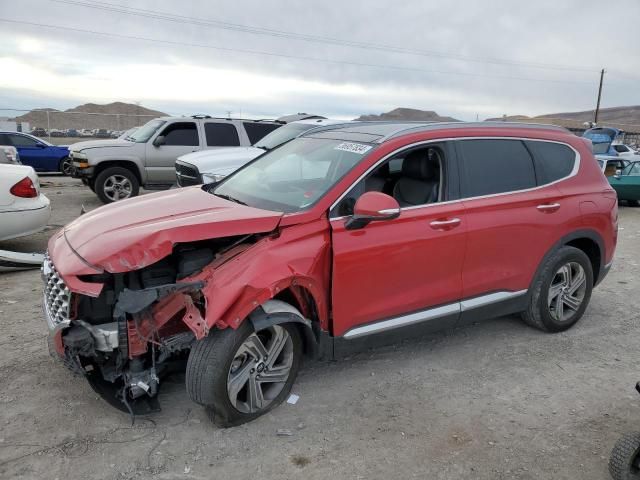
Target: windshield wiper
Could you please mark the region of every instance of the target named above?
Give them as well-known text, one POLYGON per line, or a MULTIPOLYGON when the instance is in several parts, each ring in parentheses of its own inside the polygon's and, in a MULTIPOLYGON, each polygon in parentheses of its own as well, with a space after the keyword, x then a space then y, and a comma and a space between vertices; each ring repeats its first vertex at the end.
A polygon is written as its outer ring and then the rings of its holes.
POLYGON ((256 148, 262 149, 266 151, 268 151, 271 149, 265 146, 259 145, 255 145, 256 148))
POLYGON ((230 201, 243 205, 247 205, 246 203, 242 201, 232 197, 231 196, 222 194, 214 193, 214 195, 224 199, 230 201))

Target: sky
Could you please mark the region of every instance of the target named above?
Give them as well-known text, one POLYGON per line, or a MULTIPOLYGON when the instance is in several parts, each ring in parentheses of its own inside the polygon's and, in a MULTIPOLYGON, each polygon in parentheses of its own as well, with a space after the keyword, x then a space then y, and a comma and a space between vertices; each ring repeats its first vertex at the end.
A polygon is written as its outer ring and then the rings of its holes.
POLYGON ((593 0, 403 0, 326 0, 313 2, 302 0, 182 0, 0 0, 0 115, 12 115, 8 109, 54 108, 65 109, 84 103, 132 102, 175 115, 198 113, 266 118, 303 111, 343 119, 405 107, 429 110, 467 121, 516 114, 532 115, 594 109, 601 69, 605 67, 602 107, 640 104, 640 26, 640 1, 634 0, 597 1, 593 0))

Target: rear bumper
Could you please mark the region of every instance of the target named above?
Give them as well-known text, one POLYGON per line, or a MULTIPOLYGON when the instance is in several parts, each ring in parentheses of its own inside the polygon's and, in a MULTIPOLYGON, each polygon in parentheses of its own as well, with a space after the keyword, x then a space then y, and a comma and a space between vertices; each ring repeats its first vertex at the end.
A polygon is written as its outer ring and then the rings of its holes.
POLYGON ((50 202, 45 195, 41 194, 33 203, 33 208, 14 210, 16 211, 8 211, 0 212, 0 240, 5 240, 33 234, 43 230, 47 225, 51 215, 50 202))

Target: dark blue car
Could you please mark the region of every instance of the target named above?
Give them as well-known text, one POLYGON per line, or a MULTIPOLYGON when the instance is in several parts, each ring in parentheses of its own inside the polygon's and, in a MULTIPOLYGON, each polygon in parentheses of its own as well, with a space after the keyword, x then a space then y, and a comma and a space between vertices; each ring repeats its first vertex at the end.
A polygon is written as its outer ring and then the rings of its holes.
POLYGON ((72 166, 69 160, 69 149, 65 146, 55 146, 41 139, 28 134, 17 132, 0 132, 0 145, 5 145, 14 146, 19 152, 21 163, 33 167, 36 171, 43 172, 60 172, 66 175, 70 175, 72 166))

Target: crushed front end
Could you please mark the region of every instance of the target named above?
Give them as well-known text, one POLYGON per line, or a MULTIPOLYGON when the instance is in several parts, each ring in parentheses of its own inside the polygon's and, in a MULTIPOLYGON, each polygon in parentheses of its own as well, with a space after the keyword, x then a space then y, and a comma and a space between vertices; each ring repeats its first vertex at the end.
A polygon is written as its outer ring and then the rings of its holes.
POLYGON ((62 360, 66 367, 76 374, 85 376, 94 390, 112 405, 131 414, 140 414, 158 410, 157 396, 162 378, 173 371, 183 370, 187 355, 194 341, 207 333, 203 315, 205 304, 201 291, 205 281, 181 281, 188 275, 210 263, 214 256, 211 249, 190 247, 178 250, 171 257, 139 270, 112 274, 106 272, 67 276, 77 288, 69 288, 49 255, 45 256, 42 271, 44 286, 43 310, 50 331, 49 348, 52 354, 62 360), (89 290, 86 295, 78 292, 89 290))

